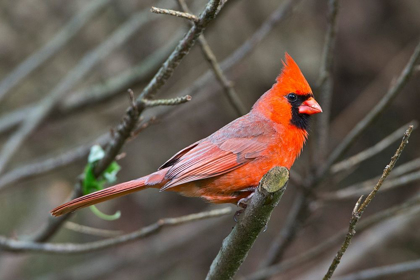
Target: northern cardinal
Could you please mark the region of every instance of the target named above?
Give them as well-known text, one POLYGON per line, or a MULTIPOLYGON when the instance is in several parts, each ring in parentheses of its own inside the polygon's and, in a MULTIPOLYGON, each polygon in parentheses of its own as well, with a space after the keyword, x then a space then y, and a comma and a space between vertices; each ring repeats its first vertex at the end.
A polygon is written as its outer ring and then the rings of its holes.
POLYGON ((307 128, 310 115, 322 112, 320 105, 315 100, 310 87, 294 60, 286 53, 284 66, 282 71, 273 87, 260 97, 249 113, 233 121, 209 136, 196 142, 177 153, 159 168, 157 172, 131 181, 126 182, 77 198, 56 208, 51 211, 53 216, 59 216, 75 210, 148 188, 157 188, 163 191, 174 191, 190 197, 200 197, 212 203, 236 203, 252 195, 264 174, 275 166, 283 166, 290 169, 302 149, 308 135, 307 128))

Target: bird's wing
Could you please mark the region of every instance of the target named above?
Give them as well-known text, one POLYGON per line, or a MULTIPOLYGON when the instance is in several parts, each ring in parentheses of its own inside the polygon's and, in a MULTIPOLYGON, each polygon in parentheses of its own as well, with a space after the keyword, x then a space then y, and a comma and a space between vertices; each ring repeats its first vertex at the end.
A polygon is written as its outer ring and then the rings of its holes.
POLYGON ((165 177, 169 181, 160 190, 165 190, 189 182, 214 177, 229 172, 241 166, 258 157, 267 147, 271 139, 274 135, 275 131, 265 120, 244 118, 240 118, 226 126, 212 135, 188 147, 180 152, 162 166, 167 167, 172 164, 165 177))

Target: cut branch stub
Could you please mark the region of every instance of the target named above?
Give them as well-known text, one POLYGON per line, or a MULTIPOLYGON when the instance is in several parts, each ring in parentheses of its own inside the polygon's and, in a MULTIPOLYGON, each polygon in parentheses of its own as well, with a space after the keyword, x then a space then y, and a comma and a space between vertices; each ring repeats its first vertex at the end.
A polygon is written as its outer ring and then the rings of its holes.
POLYGON ((235 274, 245 259, 248 253, 260 232, 266 227, 274 208, 279 202, 286 188, 287 183, 289 179, 289 172, 287 168, 283 167, 274 167, 262 178, 258 187, 244 212, 242 217, 227 238, 223 242, 221 249, 211 265, 209 273, 205 279, 231 279, 235 274))

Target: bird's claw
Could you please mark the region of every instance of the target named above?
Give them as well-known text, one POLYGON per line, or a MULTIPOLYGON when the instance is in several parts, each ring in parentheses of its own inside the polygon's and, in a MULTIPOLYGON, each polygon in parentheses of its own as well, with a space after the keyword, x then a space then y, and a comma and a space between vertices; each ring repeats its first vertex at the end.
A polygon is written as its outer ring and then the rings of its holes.
POLYGON ((250 195, 246 197, 241 199, 237 202, 237 206, 243 209, 238 210, 234 215, 234 220, 237 224, 239 216, 242 214, 247 207, 248 204, 250 200, 254 194, 255 193, 251 193, 250 195))

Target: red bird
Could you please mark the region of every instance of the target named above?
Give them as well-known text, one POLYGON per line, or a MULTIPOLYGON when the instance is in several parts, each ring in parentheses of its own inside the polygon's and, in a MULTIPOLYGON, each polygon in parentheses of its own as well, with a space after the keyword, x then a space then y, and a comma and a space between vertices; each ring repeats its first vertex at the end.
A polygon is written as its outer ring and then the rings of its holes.
POLYGON ((315 100, 310 87, 294 60, 286 53, 286 62, 282 71, 273 87, 259 98, 249 113, 233 121, 211 135, 190 145, 176 154, 160 167, 158 171, 146 176, 110 187, 75 199, 56 208, 51 211, 52 215, 58 216, 117 197, 148 188, 158 188, 162 191, 174 191, 190 197, 200 197, 212 203, 237 203, 253 194, 262 176, 275 166, 283 166, 290 169, 302 149, 308 135, 307 128, 310 115, 322 112, 321 107, 315 100))

